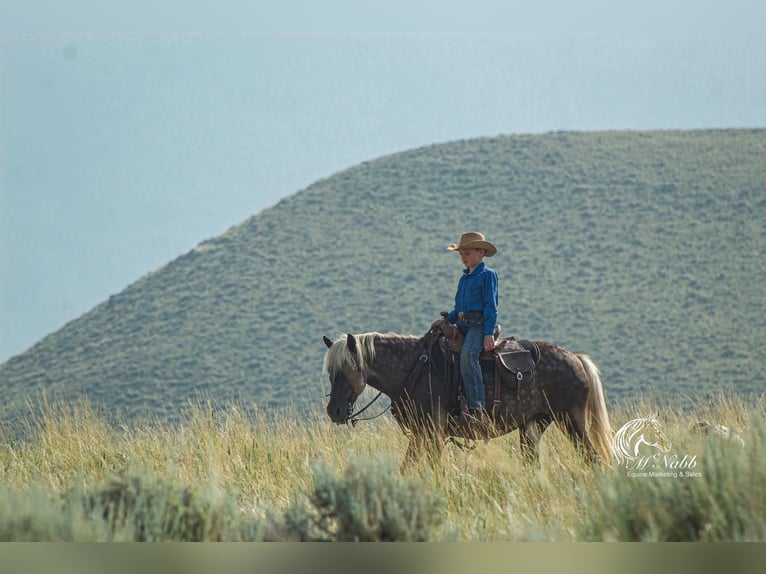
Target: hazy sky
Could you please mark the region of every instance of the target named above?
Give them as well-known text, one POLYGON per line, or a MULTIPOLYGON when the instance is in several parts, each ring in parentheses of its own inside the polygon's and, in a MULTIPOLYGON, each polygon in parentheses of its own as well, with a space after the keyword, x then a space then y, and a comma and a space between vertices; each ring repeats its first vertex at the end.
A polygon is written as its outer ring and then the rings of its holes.
POLYGON ((472 2, 461 11, 447 3, 365 2, 268 3, 250 2, 215 3, 215 11, 175 1, 116 10, 104 2, 0 2, 0 362, 23 350, 149 272, 315 181, 365 160, 423 145, 473 137, 562 130, 766 127, 766 36, 762 31, 766 3, 736 1, 566 2, 472 2))

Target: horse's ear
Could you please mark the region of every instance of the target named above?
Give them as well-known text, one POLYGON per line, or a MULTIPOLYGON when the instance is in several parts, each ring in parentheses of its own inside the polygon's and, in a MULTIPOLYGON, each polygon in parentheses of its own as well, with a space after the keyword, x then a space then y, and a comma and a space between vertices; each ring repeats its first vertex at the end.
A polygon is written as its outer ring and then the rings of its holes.
POLYGON ((355 336, 349 333, 347 335, 347 345, 349 350, 351 354, 354 358, 357 358, 357 354, 356 341, 355 336))
POLYGON ((325 344, 328 348, 331 348, 333 344, 333 343, 328 337, 323 335, 323 340, 325 344))

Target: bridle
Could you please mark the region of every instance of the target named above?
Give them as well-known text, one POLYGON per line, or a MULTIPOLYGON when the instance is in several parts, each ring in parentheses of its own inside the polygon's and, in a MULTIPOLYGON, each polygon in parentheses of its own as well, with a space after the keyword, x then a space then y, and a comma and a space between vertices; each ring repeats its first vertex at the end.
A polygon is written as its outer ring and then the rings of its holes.
MULTIPOLYGON (((384 391, 379 391, 377 395, 366 405, 355 413, 353 413, 353 408, 356 402, 350 402, 348 406, 348 413, 347 424, 349 420, 354 428, 359 421, 368 421, 379 417, 391 409, 394 404, 401 400, 403 396, 411 396, 415 386, 420 379, 424 368, 431 362, 431 357, 433 348, 439 336, 439 331, 432 329, 428 332, 429 337, 424 351, 413 366, 399 392, 395 398, 392 398, 388 406, 379 413, 373 416, 364 418, 358 418, 358 416, 369 408, 374 403, 378 400, 384 391)), ((363 369, 359 368, 360 380, 366 387, 367 382, 363 369)), ((428 370, 429 388, 429 394, 432 394, 430 366, 428 370)))
POLYGON ((391 403, 383 410, 374 416, 362 418, 357 417, 364 412, 384 394, 383 391, 379 391, 375 397, 365 406, 356 412, 352 414, 355 401, 352 403, 350 402, 348 406, 348 413, 347 423, 350 422, 354 428, 359 421, 369 421, 379 417, 389 410, 391 409, 391 403))
MULTIPOLYGON (((389 410, 391 409, 391 404, 379 413, 371 417, 359 418, 359 416, 371 406, 384 394, 383 391, 379 391, 376 396, 363 407, 354 413, 355 400, 349 402, 347 406, 347 416, 345 424, 351 423, 352 427, 355 427, 358 422, 372 420, 379 417, 389 410)), ((359 367, 354 360, 353 366, 355 371, 358 371, 359 375, 357 387, 364 388, 367 386, 367 378, 363 368, 359 367)))

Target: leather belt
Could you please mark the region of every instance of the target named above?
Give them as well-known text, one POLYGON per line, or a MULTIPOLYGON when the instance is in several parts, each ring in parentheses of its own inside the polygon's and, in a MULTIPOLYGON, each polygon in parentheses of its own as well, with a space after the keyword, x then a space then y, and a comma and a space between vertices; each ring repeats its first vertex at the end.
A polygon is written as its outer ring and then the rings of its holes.
POLYGON ((473 319, 479 318, 483 317, 483 312, 479 311, 471 311, 467 312, 458 312, 457 316, 459 321, 463 321, 473 319))

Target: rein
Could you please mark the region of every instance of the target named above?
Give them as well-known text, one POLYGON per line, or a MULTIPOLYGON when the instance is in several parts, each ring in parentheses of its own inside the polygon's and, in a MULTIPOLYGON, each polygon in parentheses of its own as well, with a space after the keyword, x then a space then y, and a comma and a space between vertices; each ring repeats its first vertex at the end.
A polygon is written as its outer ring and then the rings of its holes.
POLYGON ((378 400, 383 393, 382 391, 379 391, 377 395, 365 406, 354 414, 350 414, 348 419, 351 423, 354 428, 358 422, 362 421, 366 421, 373 420, 381 416, 391 408, 391 404, 379 413, 371 417, 361 418, 361 419, 357 417, 366 410, 374 403, 378 400))

